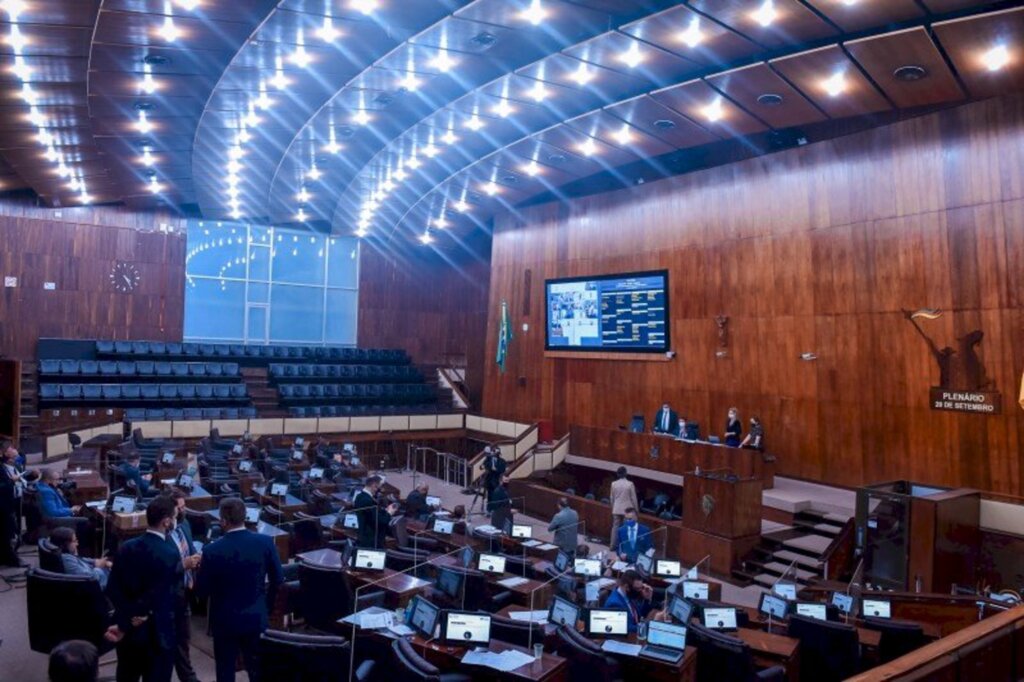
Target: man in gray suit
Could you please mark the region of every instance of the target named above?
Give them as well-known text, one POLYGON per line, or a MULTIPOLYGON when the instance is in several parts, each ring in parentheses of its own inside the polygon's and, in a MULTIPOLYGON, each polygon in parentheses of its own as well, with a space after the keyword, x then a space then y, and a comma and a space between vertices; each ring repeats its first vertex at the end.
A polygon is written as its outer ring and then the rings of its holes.
POLYGON ((610 543, 610 547, 613 552, 618 548, 618 529, 623 524, 626 510, 630 508, 638 510, 639 506, 635 485, 627 479, 627 470, 625 466, 620 466, 616 473, 617 479, 611 483, 610 500, 612 507, 612 523, 610 543))
POLYGON ((559 509, 552 519, 547 530, 554 533, 553 543, 571 557, 575 552, 577 544, 577 536, 579 524, 579 518, 577 512, 570 507, 567 498, 563 497, 558 500, 559 509))

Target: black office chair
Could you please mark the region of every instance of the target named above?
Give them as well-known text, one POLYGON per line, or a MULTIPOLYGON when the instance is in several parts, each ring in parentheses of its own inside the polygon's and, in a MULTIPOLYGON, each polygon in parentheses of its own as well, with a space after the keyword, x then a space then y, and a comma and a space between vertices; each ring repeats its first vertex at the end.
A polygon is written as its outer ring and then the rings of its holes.
POLYGON ((386 593, 379 590, 358 590, 358 596, 350 583, 348 575, 344 571, 300 563, 298 572, 300 585, 298 599, 298 610, 308 627, 319 632, 330 633, 342 633, 351 631, 350 626, 340 626, 337 621, 357 611, 374 606, 384 606, 386 593))
POLYGON ((789 617, 788 636, 800 640, 801 664, 800 680, 807 682, 828 682, 846 679, 860 672, 860 658, 859 641, 856 628, 850 625, 824 621, 802 616, 794 615, 789 617))
POLYGON ((47 538, 40 538, 37 545, 38 549, 39 567, 44 570, 59 574, 65 573, 60 550, 47 538))
POLYGON ((785 669, 780 666, 774 666, 757 672, 750 647, 737 638, 705 628, 692 622, 688 627, 688 643, 698 649, 697 664, 697 682, 782 682, 785 678, 785 669))
POLYGON ((260 515, 260 519, 266 523, 277 527, 285 521, 285 513, 277 508, 267 505, 262 508, 260 515))
POLYGON ((525 648, 529 650, 534 643, 544 643, 544 633, 543 626, 539 623, 518 621, 500 616, 491 615, 491 637, 500 641, 510 643, 525 648))
MULTIPOLYGON (((352 650, 347 640, 340 637, 308 635, 272 630, 267 630, 261 635, 259 651, 261 675, 266 679, 278 682, 346 682, 349 678, 352 650)), ((355 668, 353 679, 360 682, 372 679, 375 663, 371 660, 365 660, 355 668)))
POLYGON ((604 654, 598 645, 573 629, 561 626, 556 629, 557 643, 555 649, 557 654, 566 659, 568 666, 568 680, 587 680, 591 682, 618 682, 623 680, 621 668, 616 660, 604 654))
POLYGON ((291 553, 296 555, 323 548, 326 544, 321 529, 319 519, 297 518, 290 525, 290 531, 291 553))
POLYGON ((915 650, 928 642, 920 624, 875 618, 863 618, 863 628, 880 632, 879 652, 880 664, 887 663, 915 650))
POLYGON ((417 680, 423 682, 470 682, 474 679, 471 675, 455 672, 442 672, 436 667, 420 656, 409 641, 405 639, 396 639, 392 644, 397 679, 406 680, 417 680))
POLYGON ((49 654, 58 643, 73 639, 83 640, 93 643, 103 654, 113 646, 102 637, 113 620, 110 608, 97 580, 91 576, 67 575, 34 568, 27 572, 27 611, 30 648, 34 651, 49 654))

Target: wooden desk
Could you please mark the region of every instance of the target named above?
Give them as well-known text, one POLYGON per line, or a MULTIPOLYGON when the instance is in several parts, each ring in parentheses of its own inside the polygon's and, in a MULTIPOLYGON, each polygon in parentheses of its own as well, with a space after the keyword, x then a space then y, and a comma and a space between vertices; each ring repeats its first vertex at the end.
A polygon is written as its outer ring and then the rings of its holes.
POLYGON ((316 567, 340 570, 343 568, 342 561, 342 553, 333 549, 325 548, 297 554, 295 558, 302 562, 316 567))
POLYGON ((786 636, 749 628, 740 628, 734 633, 726 633, 741 640, 750 647, 756 664, 761 667, 770 667, 776 665, 781 665, 786 669, 787 680, 799 680, 799 641, 786 636))
MULTIPOLYGON (((289 533, 263 521, 260 521, 256 524, 245 524, 249 530, 271 538, 277 550, 280 559, 282 563, 287 563, 290 557, 290 538, 289 533)), ((204 512, 219 523, 220 519, 219 509, 211 509, 204 512)))
POLYGON ((347 572, 351 578, 355 588, 367 586, 368 591, 382 590, 386 593, 385 602, 388 607, 393 609, 405 607, 412 598, 424 589, 430 586, 430 582, 418 578, 410 574, 397 572, 391 569, 386 568, 381 571, 370 571, 354 570, 350 568, 347 572))
MULTIPOLYGON (((605 654, 614 658, 620 665, 625 680, 654 680, 658 682, 695 682, 697 674, 697 657, 698 653, 695 647, 687 646, 681 660, 674 664, 669 662, 641 656, 634 656, 605 652, 605 654)), ((634 633, 623 640, 631 644, 636 644, 640 643, 634 633)), ((593 639, 600 645, 605 640, 593 639)))
POLYGON ((213 510, 216 505, 216 501, 211 493, 201 486, 195 485, 191 490, 185 491, 187 495, 186 500, 186 506, 190 509, 197 511, 208 511, 213 510))
POLYGON ((252 491, 256 496, 261 505, 268 506, 272 506, 283 512, 287 520, 293 520, 295 513, 299 511, 306 512, 308 507, 305 502, 291 494, 283 496, 273 496, 266 494, 268 488, 264 487, 253 487, 252 491))
MULTIPOLYGON (((475 679, 501 680, 530 680, 546 682, 557 682, 568 681, 568 665, 565 659, 545 651, 541 658, 509 672, 501 672, 493 669, 464 665, 461 661, 467 650, 463 647, 447 646, 439 643, 435 640, 427 641, 417 634, 411 637, 410 641, 417 653, 443 671, 458 667, 463 672, 473 675, 475 679)), ((493 639, 488 646, 489 651, 498 652, 515 650, 529 654, 533 659, 533 653, 521 647, 493 639)))
POLYGON ((84 469, 77 472, 73 469, 66 472, 66 480, 75 482, 77 487, 68 494, 68 501, 71 506, 81 505, 89 501, 106 500, 109 495, 109 488, 106 481, 102 477, 96 468, 84 469))

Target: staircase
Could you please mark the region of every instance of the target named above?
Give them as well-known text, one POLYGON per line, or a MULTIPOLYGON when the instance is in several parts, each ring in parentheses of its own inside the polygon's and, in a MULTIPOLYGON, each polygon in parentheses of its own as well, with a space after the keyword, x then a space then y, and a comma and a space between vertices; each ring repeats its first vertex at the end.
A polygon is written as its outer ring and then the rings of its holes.
POLYGON ((266 367, 241 367, 242 380, 246 385, 249 396, 257 411, 258 416, 262 418, 287 417, 289 412, 279 406, 279 395, 277 389, 269 386, 268 371, 266 367))
POLYGON ((742 563, 741 568, 733 571, 733 578, 742 585, 758 585, 769 588, 793 566, 794 582, 799 586, 806 586, 811 580, 824 578, 825 565, 822 557, 842 531, 850 517, 835 513, 804 510, 795 514, 793 525, 777 531, 763 535, 760 542, 742 563))

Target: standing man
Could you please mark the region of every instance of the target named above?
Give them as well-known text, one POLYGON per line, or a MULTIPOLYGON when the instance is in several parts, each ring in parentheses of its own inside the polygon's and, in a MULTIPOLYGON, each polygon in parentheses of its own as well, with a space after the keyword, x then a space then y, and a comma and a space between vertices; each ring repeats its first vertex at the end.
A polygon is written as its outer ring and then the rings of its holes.
POLYGON ((213 639, 217 682, 234 682, 236 658, 241 653, 250 682, 259 682, 258 649, 260 635, 268 628, 269 605, 273 604, 279 587, 283 580, 282 566, 273 542, 269 537, 245 529, 245 505, 239 498, 225 498, 220 502, 219 511, 225 535, 205 547, 196 589, 201 598, 209 598, 209 623, 213 639))
POLYGON ((612 506, 612 523, 610 543, 610 550, 615 551, 618 545, 618 531, 624 520, 626 510, 630 508, 635 509, 639 508, 635 485, 627 479, 627 470, 625 466, 620 466, 616 473, 617 479, 611 483, 610 498, 612 506))
POLYGON ((624 524, 619 528, 617 548, 618 555, 621 560, 631 564, 635 563, 638 556, 650 550, 653 546, 650 528, 638 522, 635 508, 626 509, 624 524))
POLYGON ((491 515, 490 522, 492 526, 499 530, 504 530, 507 523, 511 523, 513 510, 507 488, 509 480, 509 476, 503 476, 498 487, 494 489, 488 501, 487 508, 491 515))
POLYGON ((17 555, 15 549, 20 529, 17 520, 17 506, 18 502, 17 489, 21 476, 15 473, 14 458, 11 453, 16 451, 9 445, 9 441, 4 441, 5 447, 0 452, 0 495, 0 566, 9 566, 22 567, 26 565, 17 555))
POLYGON ((486 498, 489 502, 494 491, 500 484, 507 467, 507 463, 502 457, 500 448, 495 446, 485 446, 484 471, 484 484, 486 492, 486 498))
POLYGON ((116 682, 170 682, 174 665, 177 627, 176 620, 179 602, 183 588, 183 568, 180 555, 168 538, 175 525, 175 503, 170 497, 157 497, 146 508, 147 532, 123 544, 111 571, 107 594, 115 608, 114 623, 106 632, 107 639, 119 644, 116 682))
POLYGON ((380 476, 375 475, 367 478, 366 483, 353 502, 354 510, 359 517, 358 542, 359 547, 383 549, 392 516, 398 512, 399 507, 398 503, 390 503, 385 510, 379 506, 376 499, 383 481, 380 476))
POLYGON ((675 436, 679 436, 679 421, 678 414, 672 409, 667 401, 655 415, 652 424, 652 431, 656 434, 667 434, 675 436))
POLYGON ((577 546, 577 538, 579 523, 578 513, 570 507, 567 498, 561 497, 558 501, 558 511, 553 517, 548 527, 548 531, 554 533, 553 543, 569 556, 573 556, 577 546))
POLYGON ((199 682, 190 659, 191 621, 190 598, 195 586, 196 570, 200 566, 201 556, 195 549, 190 523, 185 516, 186 496, 182 491, 175 489, 165 494, 174 501, 176 513, 176 526, 170 533, 168 538, 180 556, 183 566, 183 588, 176 612, 176 646, 174 666, 179 682, 199 682))

